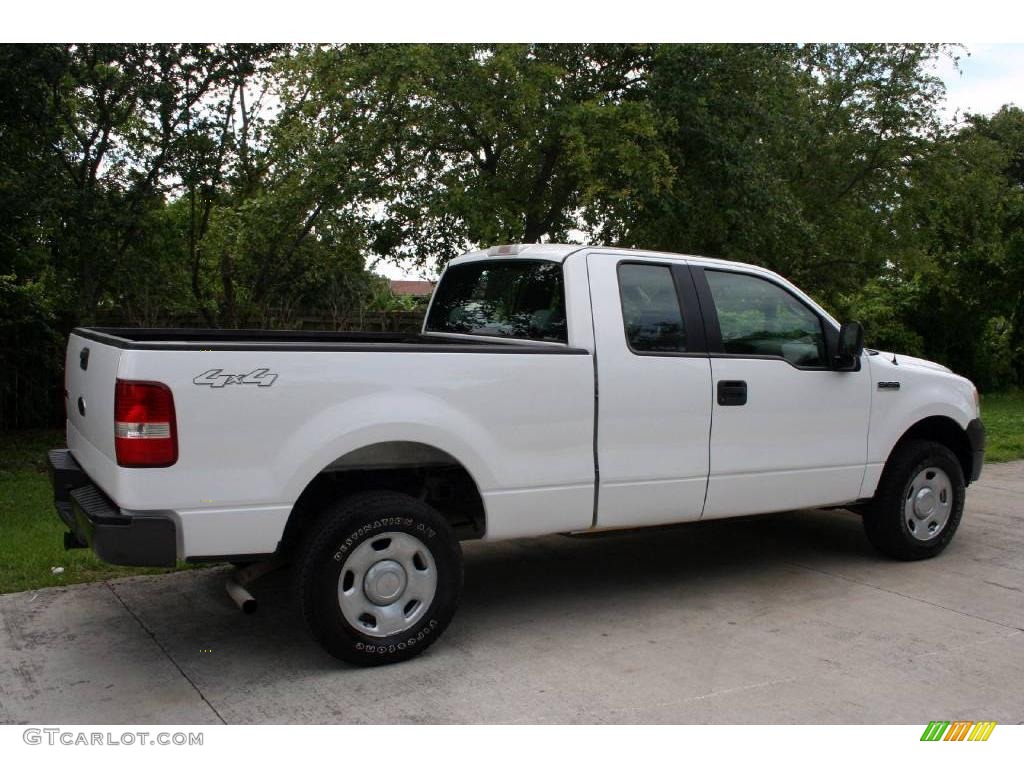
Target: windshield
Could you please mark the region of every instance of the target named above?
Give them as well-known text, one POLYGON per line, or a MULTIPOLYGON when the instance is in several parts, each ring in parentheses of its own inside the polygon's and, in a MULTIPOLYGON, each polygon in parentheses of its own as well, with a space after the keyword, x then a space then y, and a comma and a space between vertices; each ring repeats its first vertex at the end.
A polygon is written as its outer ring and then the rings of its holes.
POLYGON ((561 264, 547 261, 514 260, 496 261, 486 260, 457 265, 448 268, 437 288, 426 323, 426 331, 492 336, 567 343, 563 274, 561 264))

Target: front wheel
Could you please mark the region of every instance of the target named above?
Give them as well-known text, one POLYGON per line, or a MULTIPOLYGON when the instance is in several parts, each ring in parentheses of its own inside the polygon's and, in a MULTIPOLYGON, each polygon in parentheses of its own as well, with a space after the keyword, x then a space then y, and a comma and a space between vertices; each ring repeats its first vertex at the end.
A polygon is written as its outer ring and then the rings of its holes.
POLYGON ((462 551, 449 525, 431 506, 409 496, 390 491, 360 493, 341 501, 319 518, 304 543, 298 559, 297 589, 302 611, 312 634, 328 652, 340 659, 359 665, 376 665, 406 660, 420 653, 441 635, 454 614, 462 588, 462 551))
POLYGON ((863 523, 868 539, 882 553, 901 560, 915 560, 933 557, 942 551, 952 539, 961 521, 965 499, 965 482, 962 468, 956 456, 946 447, 936 442, 924 440, 909 440, 895 449, 886 466, 873 502, 864 510, 863 523))

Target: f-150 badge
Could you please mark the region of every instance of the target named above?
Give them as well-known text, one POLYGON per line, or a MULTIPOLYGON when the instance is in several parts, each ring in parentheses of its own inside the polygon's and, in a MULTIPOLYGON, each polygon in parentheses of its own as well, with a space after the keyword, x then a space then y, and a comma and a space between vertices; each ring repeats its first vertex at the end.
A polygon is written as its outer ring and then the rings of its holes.
POLYGON ((214 388, 222 388, 228 385, 239 384, 254 384, 261 387, 267 387, 272 386, 278 375, 274 373, 270 373, 268 368, 260 368, 248 373, 233 374, 224 373, 222 369, 211 369, 197 376, 193 380, 194 385, 207 386, 214 388))

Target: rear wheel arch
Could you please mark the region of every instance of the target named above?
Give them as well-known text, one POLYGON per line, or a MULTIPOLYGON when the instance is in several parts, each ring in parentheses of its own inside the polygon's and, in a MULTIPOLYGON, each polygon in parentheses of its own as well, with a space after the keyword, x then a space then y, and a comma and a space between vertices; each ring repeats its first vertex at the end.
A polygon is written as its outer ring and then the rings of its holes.
POLYGON ((366 491, 398 491, 425 502, 438 511, 461 540, 481 539, 486 533, 487 525, 485 505, 477 481, 463 462, 449 452, 428 444, 414 441, 383 441, 362 446, 334 459, 321 469, 305 486, 292 508, 278 548, 287 551, 297 546, 306 530, 327 508, 341 499, 366 491))

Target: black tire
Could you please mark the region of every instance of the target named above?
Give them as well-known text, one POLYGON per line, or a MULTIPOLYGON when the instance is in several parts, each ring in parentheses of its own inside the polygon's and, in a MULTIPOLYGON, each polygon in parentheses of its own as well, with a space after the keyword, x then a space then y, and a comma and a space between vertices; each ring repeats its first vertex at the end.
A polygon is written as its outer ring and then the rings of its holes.
POLYGON ((461 548, 452 529, 439 513, 423 502, 404 494, 390 491, 362 492, 341 500, 317 518, 301 546, 296 563, 296 587, 303 616, 313 636, 327 652, 344 661, 363 666, 370 666, 404 661, 419 654, 437 640, 451 621, 461 594, 463 575, 461 548), (344 616, 339 599, 339 585, 348 560, 361 544, 390 531, 411 535, 428 549, 436 569, 436 588, 432 599, 415 623, 399 633, 381 637, 369 634, 344 616))
POLYGON ((956 456, 942 444, 931 441, 914 439, 898 445, 888 460, 873 501, 864 509, 863 522, 868 539, 878 551, 893 558, 910 561, 933 557, 943 551, 953 538, 962 518, 966 487, 962 468, 956 456), (904 508, 914 478, 921 472, 934 466, 945 472, 951 482, 953 494, 952 505, 944 527, 932 540, 921 540, 914 536, 904 518, 904 508))

